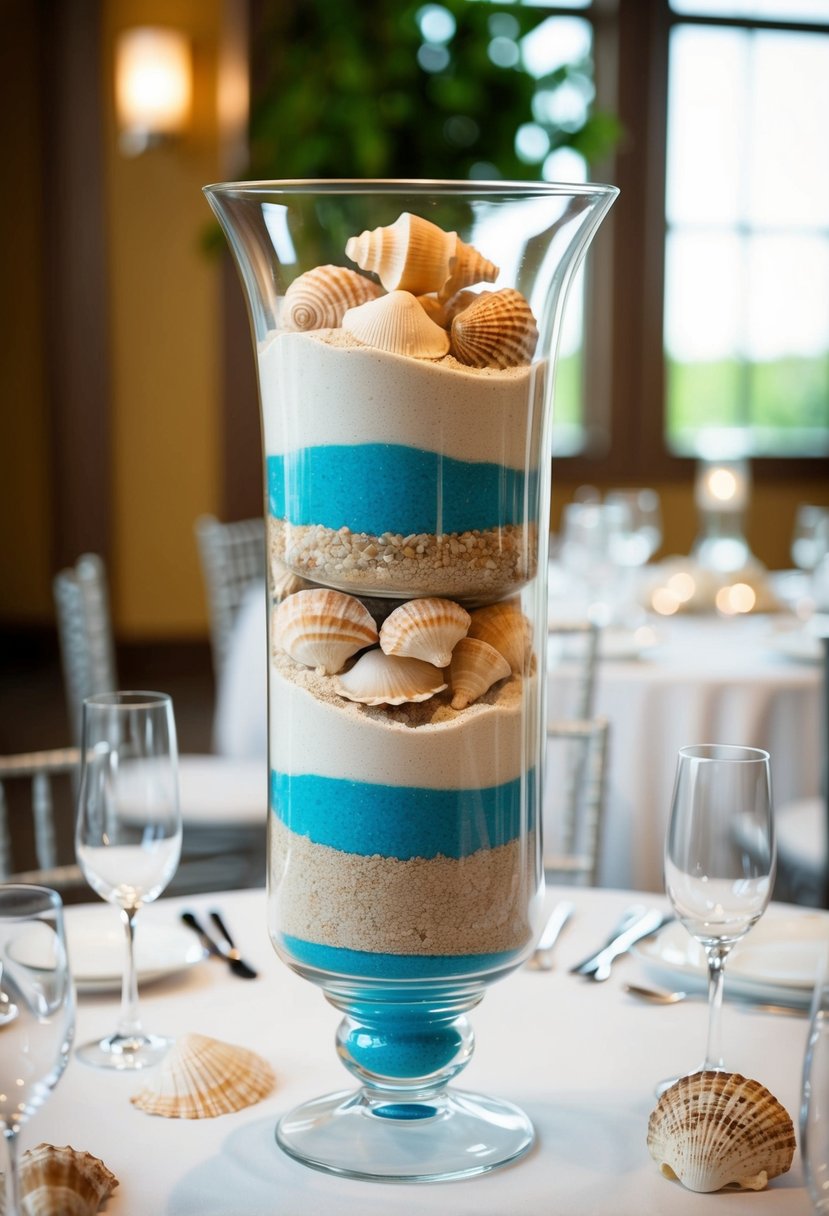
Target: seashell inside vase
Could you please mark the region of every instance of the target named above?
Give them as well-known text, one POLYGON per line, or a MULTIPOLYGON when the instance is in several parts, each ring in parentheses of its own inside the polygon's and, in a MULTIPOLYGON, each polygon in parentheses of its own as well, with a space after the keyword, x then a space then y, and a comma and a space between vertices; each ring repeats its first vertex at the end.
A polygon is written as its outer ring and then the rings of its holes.
POLYGON ((505 368, 524 365, 531 362, 538 340, 538 331, 533 314, 524 296, 514 289, 507 288, 496 292, 483 293, 466 308, 456 314, 451 322, 451 351, 458 360, 470 366, 505 368))
POLYGON ((448 667, 456 643, 466 635, 471 619, 469 613, 454 601, 433 597, 410 600, 399 606, 387 617, 380 630, 380 645, 385 654, 408 656, 421 659, 439 668, 448 667))
POLYGON ((337 678, 336 691, 346 699, 366 705, 399 705, 409 702, 425 701, 447 687, 442 670, 420 659, 396 655, 388 655, 378 648, 361 656, 347 672, 337 678))
POLYGON ((440 289, 439 295, 441 299, 448 300, 465 288, 478 283, 495 281, 499 273, 499 268, 482 256, 477 249, 458 240, 455 251, 449 262, 449 275, 440 289))
POLYGON ((440 290, 450 273, 450 258, 455 254, 457 239, 456 233, 446 233, 436 225, 419 216, 404 211, 393 224, 366 231, 349 239, 345 248, 346 254, 364 270, 376 273, 387 291, 404 290, 418 295, 440 290))
POLYGON ((383 290, 372 280, 350 269, 333 265, 323 265, 301 274, 289 286, 286 292, 280 319, 283 328, 294 331, 303 331, 339 327, 346 310, 381 296, 383 290))
POLYGON ((316 669, 319 674, 333 674, 340 671, 348 659, 362 649, 377 643, 378 635, 373 617, 358 599, 339 591, 321 588, 310 588, 290 594, 274 611, 272 622, 272 642, 297 662, 316 669))
POLYGON ((131 1102, 145 1113, 166 1117, 194 1119, 215 1117, 251 1106, 269 1094, 276 1083, 273 1070, 266 1060, 248 1049, 198 1034, 186 1034, 176 1041, 160 1065, 155 1080, 130 1098, 131 1102))
POLYGON ((407 291, 395 290, 384 296, 347 311, 342 322, 342 327, 365 345, 391 353, 426 359, 440 358, 449 351, 449 338, 445 330, 430 319, 415 297, 407 291))
POLYGON ((512 672, 519 674, 524 672, 530 650, 530 624, 515 601, 500 601, 473 611, 468 636, 485 641, 497 650, 508 662, 512 672))
POLYGON ((787 1171, 791 1167, 795 1146, 795 1135, 791 1118, 776 1098, 756 1080, 749 1080, 739 1074, 720 1071, 702 1071, 680 1079, 662 1094, 649 1119, 647 1138, 648 1149, 665 1176, 678 1179, 690 1190, 708 1193, 727 1187, 756 1190, 763 1189, 769 1180, 787 1171))
MULTIPOLYGON (((50 1144, 42 1143, 22 1154, 20 1165, 20 1189, 23 1216, 94 1216, 118 1186, 118 1180, 100 1159, 87 1152, 76 1150, 68 1146, 58 1147, 50 1144)), ((5 1207, 0 1205, 0 1211, 5 1211, 5 1207)))
POLYGON ((506 658, 490 644, 478 638, 465 637, 458 642, 453 652, 449 669, 450 688, 452 693, 451 707, 459 711, 466 708, 486 692, 496 683, 511 675, 511 667, 506 658))

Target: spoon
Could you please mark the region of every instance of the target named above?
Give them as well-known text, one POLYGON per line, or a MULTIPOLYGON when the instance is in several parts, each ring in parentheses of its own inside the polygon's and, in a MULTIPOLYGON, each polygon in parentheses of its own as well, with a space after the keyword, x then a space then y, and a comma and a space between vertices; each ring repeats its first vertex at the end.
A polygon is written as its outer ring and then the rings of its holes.
MULTIPOLYGON (((694 995, 684 991, 670 991, 651 988, 635 984, 625 983, 624 990, 634 997, 654 1004, 665 1005, 676 1004, 694 995)), ((748 999, 730 998, 741 1003, 744 1007, 759 1012, 786 1014, 794 1016, 805 1016, 809 1011, 805 1008, 794 1006, 764 1002, 756 1002, 748 999)), ((700 997, 704 997, 705 993, 699 993, 700 997)))

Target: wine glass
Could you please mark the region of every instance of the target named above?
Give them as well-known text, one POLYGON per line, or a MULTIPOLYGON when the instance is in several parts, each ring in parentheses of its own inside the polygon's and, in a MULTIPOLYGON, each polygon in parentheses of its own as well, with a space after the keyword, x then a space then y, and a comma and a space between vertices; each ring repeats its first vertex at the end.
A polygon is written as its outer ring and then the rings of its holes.
POLYGON ((66 1068, 74 1032, 74 995, 69 969, 61 897, 53 890, 39 886, 19 884, 0 885, 0 1049, 0 1118, 6 1145, 5 1215, 18 1216, 22 1213, 17 1158, 17 1137, 22 1124, 44 1103, 66 1068))
POLYGON ((182 830, 178 791, 178 761, 175 724, 171 697, 157 692, 118 692, 86 698, 83 708, 83 759, 75 842, 78 861, 86 879, 101 898, 120 907, 126 933, 127 953, 119 1021, 115 1033, 77 1049, 79 1058, 93 1065, 116 1069, 139 1069, 156 1063, 170 1046, 170 1039, 144 1032, 139 1016, 134 946, 136 914, 143 904, 158 897, 175 873, 180 858, 182 830))
POLYGON ((791 556, 796 566, 807 573, 811 573, 826 554, 829 541, 829 532, 826 527, 829 522, 829 508, 807 504, 800 504, 797 509, 791 541, 791 556))
POLYGON ((682 748, 679 752, 664 862, 666 892, 679 920, 704 949, 708 967, 709 1029, 703 1070, 723 1070, 720 1035, 721 1013, 725 961, 733 946, 740 941, 765 911, 772 889, 775 867, 775 844, 773 828, 769 753, 757 748, 722 745, 703 745, 682 748))
POLYGON ((623 508, 625 525, 617 531, 612 540, 612 551, 614 559, 620 566, 636 568, 647 563, 659 547, 662 540, 662 528, 659 495, 655 490, 648 488, 610 489, 605 495, 604 502, 609 508, 623 508))

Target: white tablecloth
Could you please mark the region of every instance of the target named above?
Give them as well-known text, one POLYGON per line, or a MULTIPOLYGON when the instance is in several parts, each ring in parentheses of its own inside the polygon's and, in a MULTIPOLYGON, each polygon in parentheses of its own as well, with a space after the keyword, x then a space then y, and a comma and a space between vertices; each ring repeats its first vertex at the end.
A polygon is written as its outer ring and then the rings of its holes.
MULTIPOLYGON (((21 1133, 21 1149, 45 1140, 88 1150, 101 1157, 121 1180, 106 1216, 304 1216, 319 1211, 335 1216, 444 1216, 547 1216, 703 1216, 807 1216, 810 1209, 797 1152, 792 1169, 762 1193, 694 1194, 663 1178, 647 1153, 646 1131, 657 1079, 696 1067, 704 1051, 706 1011, 702 1000, 662 1008, 637 1002, 623 991, 622 982, 641 973, 641 963, 632 957, 619 961, 610 980, 600 985, 566 973, 566 967, 598 944, 633 897, 622 892, 575 891, 577 910, 559 943, 554 972, 519 971, 491 988, 471 1017, 478 1046, 459 1084, 518 1102, 533 1119, 538 1141, 528 1156, 511 1166, 468 1182, 407 1186, 354 1182, 315 1172, 286 1157, 274 1143, 274 1126, 280 1114, 315 1095, 353 1087, 334 1051, 334 1031, 340 1017, 313 985, 296 977, 274 954, 266 935, 263 890, 189 899, 186 906, 205 909, 219 904, 246 954, 261 971, 255 982, 234 978, 223 963, 212 960, 142 989, 142 1011, 147 1029, 174 1035, 195 1031, 251 1047, 270 1061, 279 1079, 273 1096, 242 1112, 204 1121, 169 1120, 145 1115, 128 1102, 148 1074, 124 1075, 95 1071, 73 1058, 52 1096, 21 1133)), ((801 1067, 807 1032, 806 1018, 765 1014, 747 1006, 725 1003, 724 1050, 730 1067, 764 1083, 797 1121, 801 1067)), ((117 996, 79 997, 77 1042, 112 1031, 117 1015, 117 996)), ((138 922, 176 923, 181 902, 164 900, 142 911, 138 922)))

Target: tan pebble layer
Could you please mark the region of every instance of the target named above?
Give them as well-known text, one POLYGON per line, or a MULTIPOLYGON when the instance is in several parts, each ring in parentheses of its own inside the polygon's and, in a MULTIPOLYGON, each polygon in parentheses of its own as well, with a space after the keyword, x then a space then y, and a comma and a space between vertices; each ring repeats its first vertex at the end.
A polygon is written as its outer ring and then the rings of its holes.
POLYGON ((517 840, 493 849, 482 849, 461 860, 445 857, 406 860, 350 854, 313 842, 291 831, 273 814, 270 821, 271 892, 280 932, 312 943, 361 951, 407 955, 459 955, 521 950, 532 937, 527 915, 535 893, 532 883, 534 867, 526 864, 526 853, 534 848, 534 841, 517 840))
POLYGON ((521 588, 536 572, 537 526, 533 524, 443 535, 420 534, 407 536, 387 533, 379 537, 342 528, 335 531, 319 525, 295 526, 269 516, 269 544, 272 567, 283 571, 286 566, 296 575, 348 591, 417 595, 427 588, 429 594, 459 597, 499 597, 521 588))

